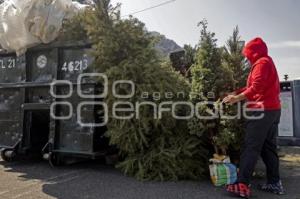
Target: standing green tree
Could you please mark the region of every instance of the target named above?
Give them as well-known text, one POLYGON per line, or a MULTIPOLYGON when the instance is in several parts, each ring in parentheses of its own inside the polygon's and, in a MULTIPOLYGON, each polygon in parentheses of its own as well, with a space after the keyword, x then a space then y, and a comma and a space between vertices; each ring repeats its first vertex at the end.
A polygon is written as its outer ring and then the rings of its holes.
MULTIPOLYGON (((235 27, 232 35, 227 41, 224 47, 223 58, 222 62, 225 67, 232 71, 234 81, 229 87, 230 91, 245 87, 250 67, 242 53, 245 43, 241 38, 239 34, 239 28, 235 27)), ((225 121, 225 120, 222 121, 223 125, 223 131, 228 133, 222 133, 223 137, 219 137, 219 141, 224 140, 228 140, 227 144, 229 145, 229 152, 233 159, 238 160, 239 157, 239 153, 244 134, 243 129, 243 120, 234 119, 234 120, 225 121)), ((235 106, 227 107, 227 111, 228 111, 230 115, 236 115, 237 111, 241 111, 242 106, 233 105, 235 106)))
POLYGON ((226 45, 224 48, 223 59, 223 64, 231 70, 233 75, 234 83, 232 86, 234 90, 237 89, 244 87, 246 83, 248 73, 250 68, 246 61, 245 57, 242 55, 242 51, 245 44, 245 41, 241 40, 241 36, 239 34, 239 30, 238 26, 236 26, 233 31, 233 33, 231 37, 227 40, 226 45))
POLYGON ((171 114, 173 109, 177 116, 188 115, 190 111, 187 107, 178 106, 173 108, 171 103, 188 100, 190 87, 186 80, 173 70, 169 63, 164 63, 160 60, 154 47, 155 40, 140 21, 135 18, 121 19, 119 8, 111 5, 109 0, 95 1, 95 7, 76 17, 65 29, 64 35, 73 34, 75 38, 87 38, 93 43, 93 55, 95 59, 94 65, 97 71, 108 75, 109 81, 109 90, 108 95, 104 100, 108 104, 109 114, 109 120, 107 126, 107 135, 112 145, 116 145, 120 151, 121 161, 117 166, 127 175, 133 176, 140 180, 162 180, 199 179, 207 169, 206 164, 206 150, 202 147, 202 142, 197 136, 189 134, 186 120, 176 120, 171 114), (130 94, 134 89, 134 95, 125 99, 116 97, 112 91, 113 83, 119 80, 133 81, 135 89, 128 85, 123 85, 116 86, 115 92, 123 95, 130 94), (157 108, 161 106, 170 111, 165 111, 161 114, 157 114, 157 108), (115 111, 115 115, 124 119, 117 119, 112 112, 117 109, 124 111, 115 111), (75 33, 80 26, 82 30, 79 35, 75 33), (84 31, 86 35, 82 35, 84 31))
MULTIPOLYGON (((205 113, 213 111, 218 111, 218 106, 214 106, 214 102, 220 100, 223 94, 223 91, 227 90, 230 85, 232 85, 233 80, 232 73, 229 69, 222 64, 222 49, 217 47, 217 39, 215 39, 215 33, 211 32, 207 29, 207 22, 208 21, 204 20, 199 23, 199 27, 201 28, 199 45, 198 43, 195 59, 195 63, 192 67, 192 85, 191 100, 195 103, 203 101, 208 101, 211 103, 202 107, 201 111, 205 113)), ((189 126, 191 134, 195 134, 199 136, 204 136, 211 146, 213 145, 216 153, 219 153, 220 150, 224 151, 223 146, 216 142, 216 137, 220 136, 220 127, 222 124, 219 117, 216 117, 209 120, 200 120, 196 118, 189 122, 189 126)))
MULTIPOLYGON (((239 153, 241 146, 243 138, 243 120, 241 120, 237 117, 239 112, 243 109, 241 103, 240 105, 228 106, 224 105, 217 107, 223 110, 227 115, 232 117, 230 119, 221 117, 218 122, 218 134, 213 137, 214 142, 221 149, 222 153, 226 153, 226 154, 231 156, 232 161, 237 163, 239 160, 239 153)), ((223 67, 232 74, 232 81, 226 83, 227 87, 223 90, 229 92, 238 89, 245 86, 246 81, 249 67, 242 53, 245 42, 241 40, 238 27, 233 30, 233 33, 227 41, 222 50, 222 63, 223 67)))

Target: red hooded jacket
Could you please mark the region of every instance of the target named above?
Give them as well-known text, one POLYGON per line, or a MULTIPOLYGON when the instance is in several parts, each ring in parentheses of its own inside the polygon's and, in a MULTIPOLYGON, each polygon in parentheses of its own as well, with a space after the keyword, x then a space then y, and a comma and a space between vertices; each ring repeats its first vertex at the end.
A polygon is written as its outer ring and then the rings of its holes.
POLYGON ((244 47, 243 52, 244 56, 249 60, 252 66, 251 71, 248 77, 247 83, 247 87, 238 90, 237 93, 243 93, 246 97, 249 103, 246 108, 253 109, 259 109, 263 108, 265 110, 277 110, 281 108, 280 99, 280 84, 278 74, 274 63, 272 59, 268 54, 268 50, 267 46, 264 41, 260 38, 256 38, 252 40, 244 47))

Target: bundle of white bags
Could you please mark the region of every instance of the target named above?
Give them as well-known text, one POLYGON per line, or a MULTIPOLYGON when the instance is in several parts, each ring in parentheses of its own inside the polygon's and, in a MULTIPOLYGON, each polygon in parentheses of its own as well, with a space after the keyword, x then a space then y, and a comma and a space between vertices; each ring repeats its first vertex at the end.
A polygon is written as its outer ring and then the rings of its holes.
POLYGON ((55 40, 58 36, 62 26, 63 20, 73 17, 78 12, 84 9, 87 5, 80 4, 71 0, 5 0, 0 6, 0 46, 5 50, 9 52, 16 52, 18 56, 26 52, 27 49, 42 43, 46 44, 55 40))

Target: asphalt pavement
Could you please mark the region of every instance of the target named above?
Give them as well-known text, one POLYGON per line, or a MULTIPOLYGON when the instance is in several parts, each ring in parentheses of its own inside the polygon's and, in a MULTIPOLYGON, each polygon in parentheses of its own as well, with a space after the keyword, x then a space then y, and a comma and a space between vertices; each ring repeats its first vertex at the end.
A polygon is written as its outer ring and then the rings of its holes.
MULTIPOLYGON (((161 182, 141 182, 137 181, 133 178, 124 176, 121 172, 114 168, 103 164, 100 162, 86 162, 57 168, 53 168, 45 161, 29 158, 11 163, 6 163, 0 159, 0 199, 202 199, 214 199, 233 198, 225 192, 223 188, 216 188, 210 183, 209 179, 201 181, 161 182)), ((282 179, 287 191, 286 195, 280 197, 272 194, 261 192, 253 188, 253 194, 252 198, 273 199, 273 198, 290 199, 300 199, 300 155, 290 152, 282 157, 281 166, 282 179)), ((252 186, 264 180, 255 178, 252 186)))

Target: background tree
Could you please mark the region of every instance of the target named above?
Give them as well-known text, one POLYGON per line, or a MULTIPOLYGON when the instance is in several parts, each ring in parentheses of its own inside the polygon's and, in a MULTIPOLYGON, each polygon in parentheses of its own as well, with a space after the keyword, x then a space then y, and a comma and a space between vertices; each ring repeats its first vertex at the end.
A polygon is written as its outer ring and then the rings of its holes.
POLYGON ((183 48, 185 51, 185 61, 186 65, 188 68, 192 66, 195 62, 195 57, 196 49, 190 45, 185 44, 183 48))
POLYGON ((189 79, 190 82, 191 80, 191 70, 194 63, 195 65, 195 60, 196 48, 191 46, 192 45, 184 45, 183 50, 184 48, 185 54, 184 60, 186 67, 186 72, 185 76, 189 79))

